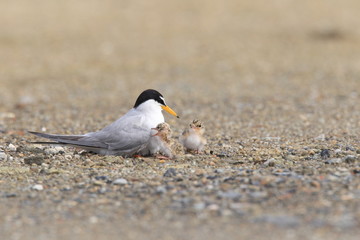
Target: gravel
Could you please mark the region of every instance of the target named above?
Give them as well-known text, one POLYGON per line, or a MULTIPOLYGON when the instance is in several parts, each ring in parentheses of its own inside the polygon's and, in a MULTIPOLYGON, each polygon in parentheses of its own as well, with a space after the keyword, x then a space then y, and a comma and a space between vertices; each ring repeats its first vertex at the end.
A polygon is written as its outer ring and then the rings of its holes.
POLYGON ((7 156, 6 153, 0 150, 0 160, 7 160, 7 156))
POLYGON ((115 180, 112 182, 114 185, 124 185, 128 184, 128 181, 127 180, 122 178, 119 178, 115 180))
POLYGON ((0 2, 0 21, 2 32, 0 43, 2 72, 0 86, 3 90, 0 96, 0 239, 258 239, 357 239, 360 234, 360 109, 358 49, 360 18, 355 17, 360 6, 359 1, 319 1, 316 6, 309 0, 294 5, 283 1, 265 9, 263 1, 225 1, 220 3, 156 0, 150 4, 145 1, 106 1, 86 3, 79 1, 61 5, 43 1, 39 4, 0 2), (43 131, 59 134, 82 134, 100 129, 125 113, 132 106, 139 93, 146 88, 158 89, 164 96, 167 104, 180 115, 180 120, 163 113, 173 132, 175 158, 170 160, 151 157, 127 158, 95 155, 70 147, 30 144, 40 140, 26 131, 43 131), (200 119, 206 127, 207 144, 202 154, 185 153, 178 141, 180 135, 193 119, 200 119))

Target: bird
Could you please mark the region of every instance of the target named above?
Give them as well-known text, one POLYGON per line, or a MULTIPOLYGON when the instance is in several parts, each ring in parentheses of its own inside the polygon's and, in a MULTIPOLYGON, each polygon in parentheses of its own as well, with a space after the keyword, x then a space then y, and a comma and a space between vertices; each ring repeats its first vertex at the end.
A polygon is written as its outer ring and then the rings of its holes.
POLYGON ((150 150, 150 155, 152 155, 161 154, 167 158, 173 158, 173 156, 171 148, 171 138, 172 132, 170 126, 170 125, 165 122, 164 122, 157 125, 156 128, 152 128, 151 135, 148 146, 149 152, 150 150))
POLYGON ((37 144, 53 144, 68 145, 78 147, 93 153, 96 153, 102 155, 116 155, 126 157, 130 157, 142 152, 146 152, 151 135, 152 128, 154 128, 160 123, 164 122, 163 110, 174 116, 179 117, 176 112, 169 107, 165 102, 163 95, 156 90, 152 89, 147 89, 139 95, 132 109, 131 109, 124 115, 112 123, 98 131, 88 133, 81 135, 61 135, 44 133, 29 131, 31 134, 52 140, 54 142, 31 142, 37 144))
POLYGON ((207 141, 206 140, 203 136, 204 132, 205 132, 205 128, 200 120, 196 119, 192 121, 187 129, 185 129, 180 137, 180 142, 184 147, 187 152, 193 152, 198 153, 202 151, 207 141))

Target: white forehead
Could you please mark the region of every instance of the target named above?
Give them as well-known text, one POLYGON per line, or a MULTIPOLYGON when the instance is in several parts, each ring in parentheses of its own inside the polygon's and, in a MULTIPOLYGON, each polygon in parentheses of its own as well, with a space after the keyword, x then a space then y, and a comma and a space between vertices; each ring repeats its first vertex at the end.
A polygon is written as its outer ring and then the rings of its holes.
POLYGON ((160 96, 159 97, 162 101, 163 99, 163 101, 165 104, 166 106, 166 103, 164 97, 160 96))

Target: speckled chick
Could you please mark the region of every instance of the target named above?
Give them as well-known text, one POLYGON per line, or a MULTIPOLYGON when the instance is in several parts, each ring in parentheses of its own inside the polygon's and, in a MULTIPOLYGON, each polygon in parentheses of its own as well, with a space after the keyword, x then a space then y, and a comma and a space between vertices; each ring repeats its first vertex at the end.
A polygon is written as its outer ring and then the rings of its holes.
POLYGON ((206 140, 203 135, 205 131, 205 128, 200 120, 194 120, 190 123, 189 128, 185 129, 181 136, 180 137, 180 141, 181 143, 184 147, 187 152, 193 152, 198 153, 202 151, 207 141, 206 140))
POLYGON ((158 124, 156 128, 152 128, 151 131, 151 137, 149 141, 148 149, 150 150, 150 154, 153 155, 160 154, 164 156, 169 158, 173 158, 173 155, 171 149, 171 136, 172 132, 170 127, 168 123, 163 122, 163 123, 158 124))

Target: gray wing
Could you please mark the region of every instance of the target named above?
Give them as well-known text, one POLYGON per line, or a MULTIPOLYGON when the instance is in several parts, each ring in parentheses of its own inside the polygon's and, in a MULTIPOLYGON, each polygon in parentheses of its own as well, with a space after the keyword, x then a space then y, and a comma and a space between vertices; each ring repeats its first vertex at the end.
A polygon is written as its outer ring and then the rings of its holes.
POLYGON ((57 143, 73 145, 89 149, 101 149, 108 150, 114 154, 119 154, 123 153, 130 154, 135 153, 145 148, 150 137, 151 128, 144 127, 144 123, 145 119, 141 116, 132 114, 130 113, 121 118, 99 131, 88 133, 84 135, 60 135, 32 132, 28 132, 38 136, 50 139, 57 143))
POLYGON ((83 141, 91 142, 95 142, 101 145, 105 144, 108 150, 114 151, 125 152, 131 152, 141 150, 147 144, 150 137, 150 133, 151 129, 143 127, 135 121, 127 123, 127 125, 119 124, 119 122, 115 122, 100 131, 86 134, 82 140, 83 141))

